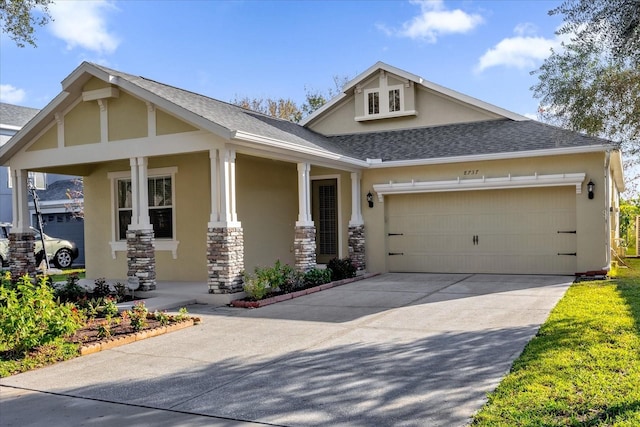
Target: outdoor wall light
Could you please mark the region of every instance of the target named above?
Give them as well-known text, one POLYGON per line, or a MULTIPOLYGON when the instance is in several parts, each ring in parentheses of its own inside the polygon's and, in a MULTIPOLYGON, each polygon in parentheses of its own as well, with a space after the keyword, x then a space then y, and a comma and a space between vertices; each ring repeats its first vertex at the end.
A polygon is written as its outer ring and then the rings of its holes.
POLYGON ((594 198, 594 190, 595 184, 590 180, 587 185, 588 195, 589 200, 594 198))
POLYGON ((366 197, 368 204, 369 208, 372 208, 374 205, 373 200, 373 196, 371 192, 369 191, 366 196, 366 197))

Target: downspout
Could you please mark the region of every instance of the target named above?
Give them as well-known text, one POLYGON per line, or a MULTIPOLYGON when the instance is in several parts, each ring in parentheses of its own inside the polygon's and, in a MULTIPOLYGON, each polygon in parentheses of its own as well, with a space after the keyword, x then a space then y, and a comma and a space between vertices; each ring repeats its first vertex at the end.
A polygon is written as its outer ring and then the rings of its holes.
POLYGON ((604 169, 605 189, 605 210, 604 214, 605 222, 606 244, 606 257, 605 255, 606 264, 601 270, 610 271, 611 265, 611 231, 610 227, 611 221, 611 215, 610 184, 610 151, 609 149, 605 151, 605 165, 604 169))

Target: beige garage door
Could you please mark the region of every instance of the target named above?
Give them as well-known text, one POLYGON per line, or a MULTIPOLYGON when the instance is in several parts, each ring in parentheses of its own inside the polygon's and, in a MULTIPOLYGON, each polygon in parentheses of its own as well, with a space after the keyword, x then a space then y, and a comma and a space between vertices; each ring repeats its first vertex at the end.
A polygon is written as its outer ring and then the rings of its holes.
POLYGON ((453 272, 476 273, 543 274, 574 274, 576 270, 576 202, 575 187, 552 187, 546 188, 471 191, 401 195, 386 197, 388 267, 391 272, 453 272))

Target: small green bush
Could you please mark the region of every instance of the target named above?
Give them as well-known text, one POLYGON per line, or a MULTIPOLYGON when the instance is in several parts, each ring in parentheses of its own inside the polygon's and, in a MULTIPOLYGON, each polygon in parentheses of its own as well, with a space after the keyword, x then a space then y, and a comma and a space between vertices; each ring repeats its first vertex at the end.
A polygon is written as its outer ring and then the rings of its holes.
POLYGON ((110 295, 111 293, 110 287, 109 285, 104 278, 100 278, 95 280, 95 286, 92 293, 94 297, 105 297, 110 295))
POLYGON ((266 281, 272 290, 282 289, 282 286, 286 286, 287 279, 294 271, 292 267, 286 264, 282 264, 278 259, 273 267, 269 268, 261 268, 257 267, 255 270, 256 279, 266 281))
POLYGON ((76 302, 80 300, 86 296, 86 292, 83 288, 78 285, 79 278, 77 274, 72 274, 67 277, 67 281, 65 285, 61 288, 55 291, 55 297, 62 302, 76 302))
POLYGON ((133 308, 129 311, 129 315, 130 323, 134 331, 140 331, 146 327, 148 323, 147 318, 149 312, 143 301, 141 301, 134 304, 133 308))
POLYGON ((42 278, 37 285, 32 284, 30 277, 26 275, 17 281, 15 289, 10 289, 3 284, 0 288, 0 346, 4 347, 15 353, 26 353, 33 348, 47 344, 61 337, 69 336, 79 329, 84 323, 84 318, 82 314, 73 304, 67 303, 62 304, 55 301, 53 289, 46 283, 46 278, 42 278))
POLYGON ((327 269, 321 269, 315 268, 305 273, 304 278, 305 287, 312 287, 321 285, 327 283, 331 282, 331 271, 327 269))
POLYGON ((269 290, 268 282, 266 280, 255 277, 245 274, 243 288, 245 292, 250 299, 257 300, 263 299, 269 290))
POLYGON ((327 265, 327 269, 331 270, 331 280, 334 281, 355 277, 356 275, 356 268, 353 264, 351 258, 347 258, 342 259, 336 258, 331 259, 327 265))

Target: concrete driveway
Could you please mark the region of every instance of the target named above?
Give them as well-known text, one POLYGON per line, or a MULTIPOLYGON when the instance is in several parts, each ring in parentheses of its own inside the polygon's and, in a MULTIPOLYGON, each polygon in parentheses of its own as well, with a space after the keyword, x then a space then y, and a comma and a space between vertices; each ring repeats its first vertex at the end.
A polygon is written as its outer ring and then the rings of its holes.
POLYGON ((572 277, 451 274, 387 274, 254 310, 193 305, 188 310, 204 319, 202 325, 0 380, 0 422, 1 426, 113 425, 150 426, 229 426, 233 425, 326 426, 463 426, 486 400, 486 394, 494 389, 571 283, 572 277))

